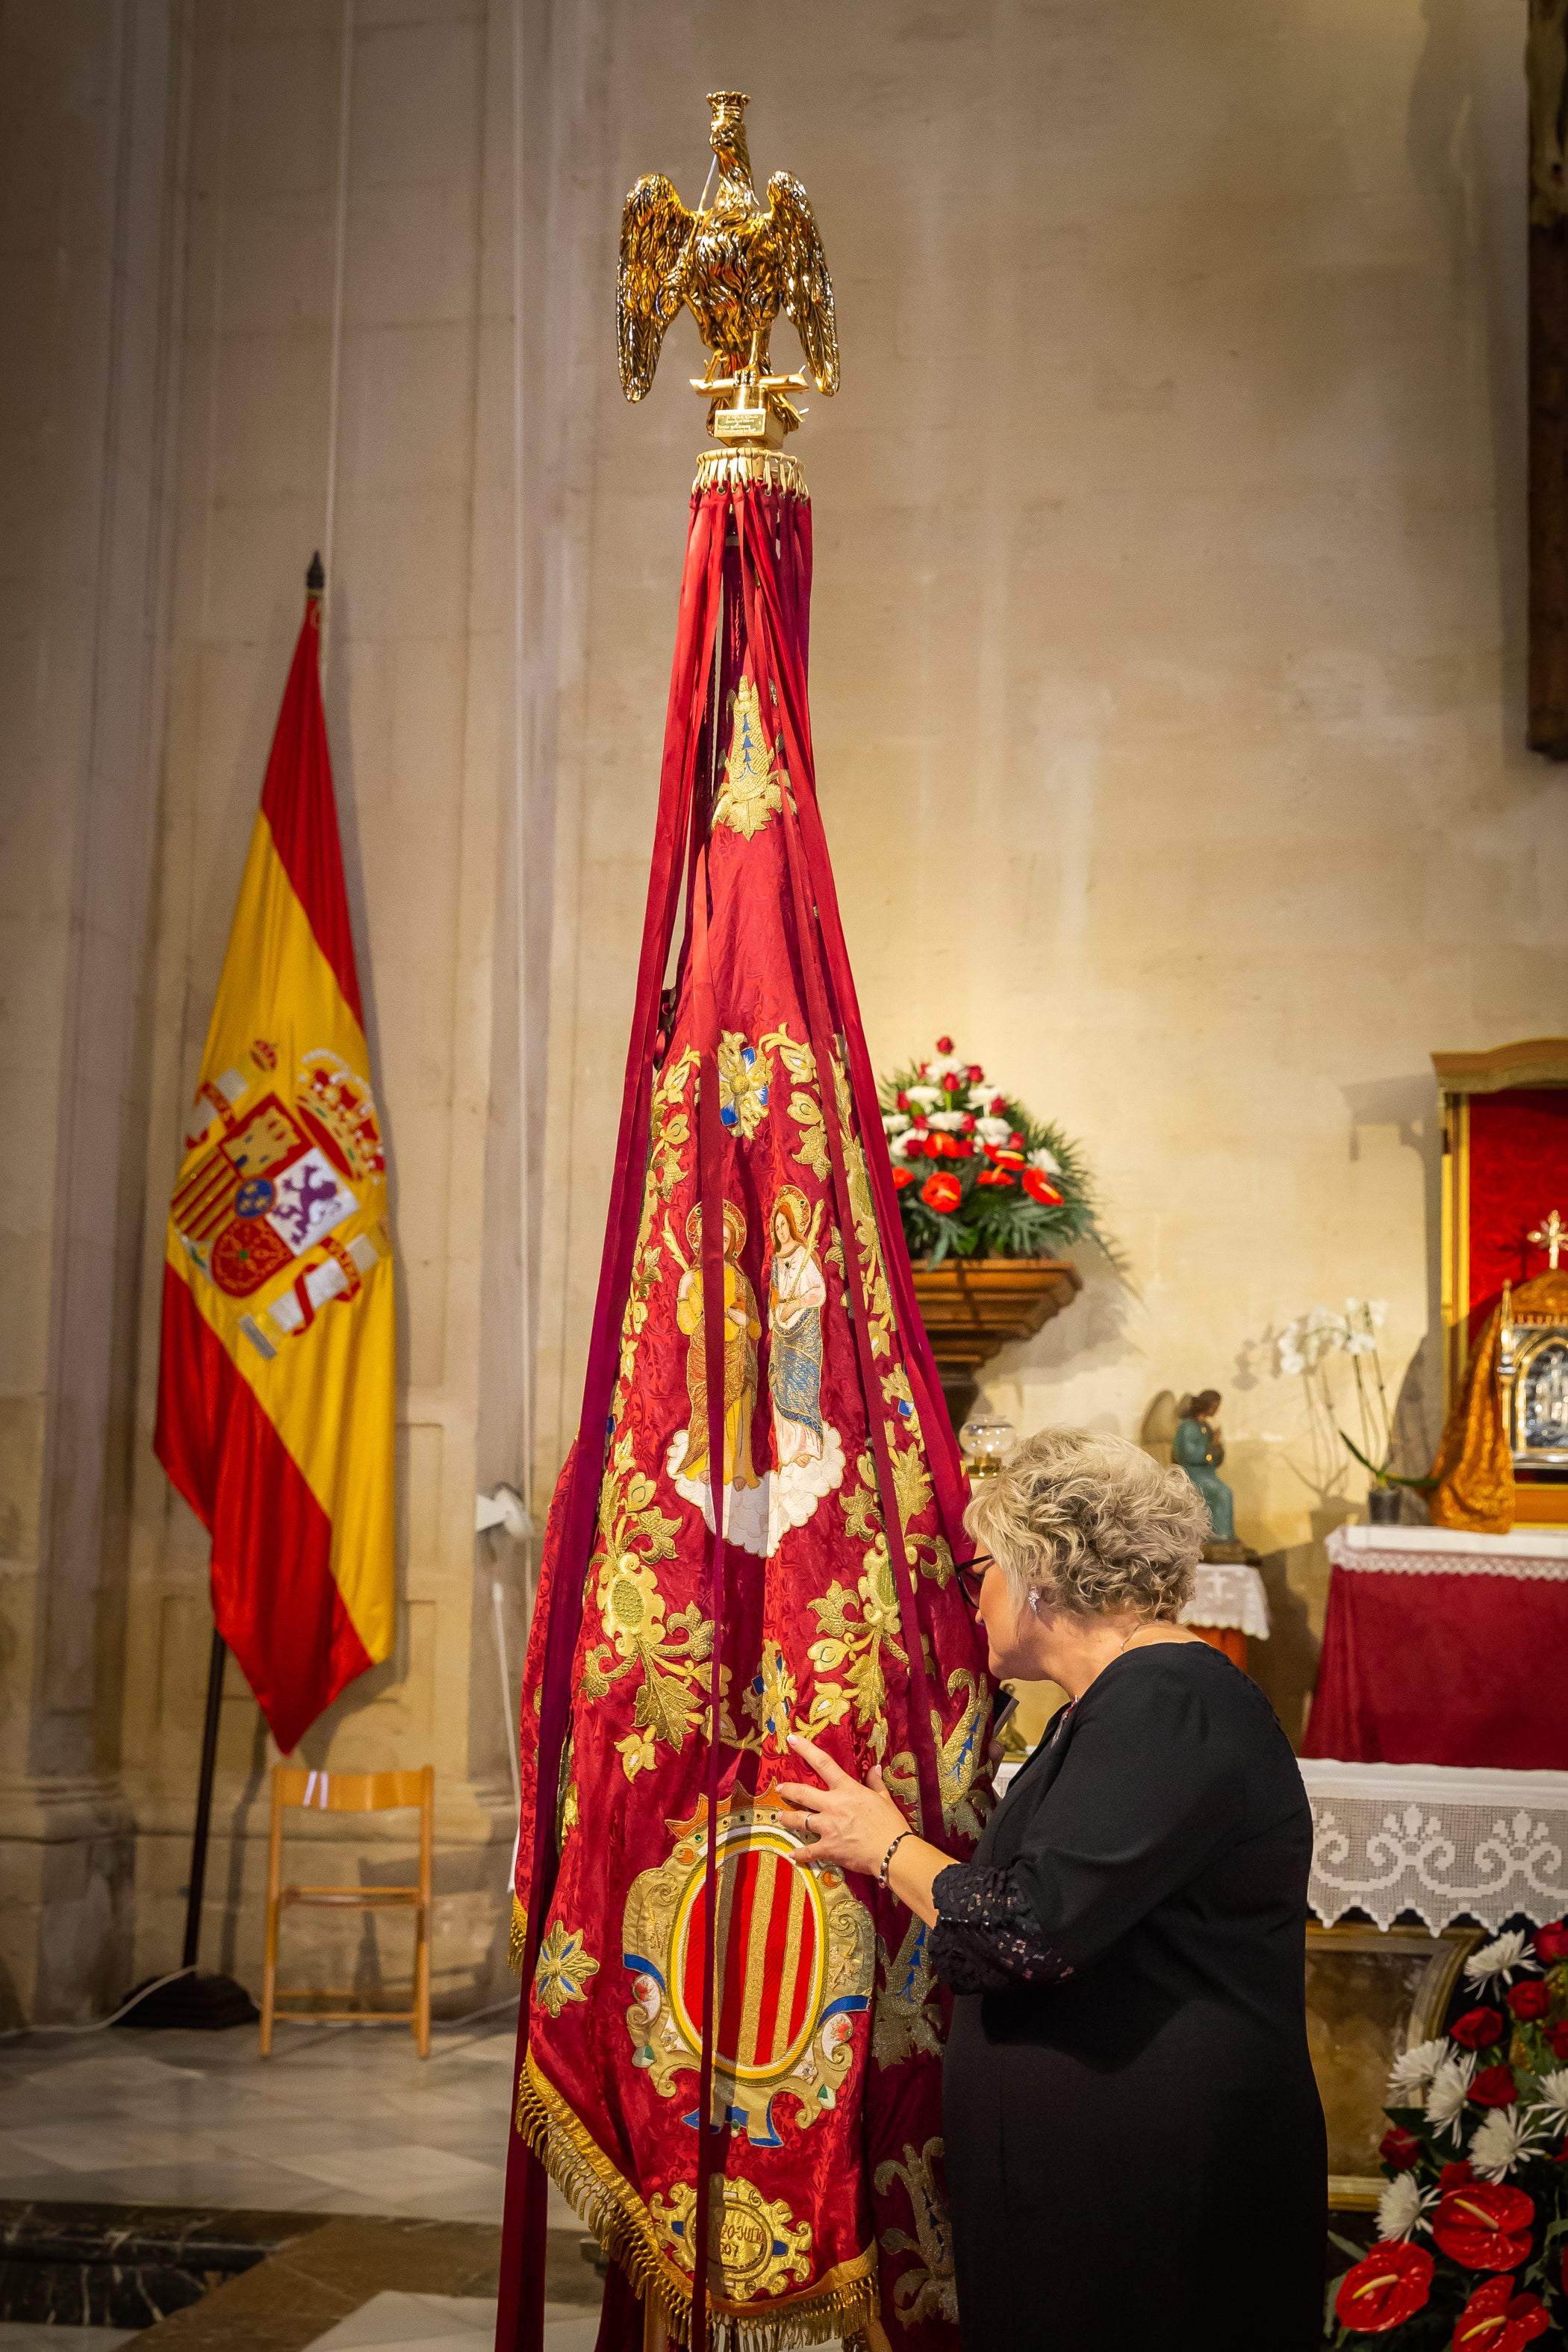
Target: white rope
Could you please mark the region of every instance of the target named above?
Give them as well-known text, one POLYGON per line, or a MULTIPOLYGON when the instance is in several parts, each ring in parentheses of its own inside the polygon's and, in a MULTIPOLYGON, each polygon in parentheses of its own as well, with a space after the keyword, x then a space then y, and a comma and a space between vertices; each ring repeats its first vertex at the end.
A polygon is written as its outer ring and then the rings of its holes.
POLYGON ((531 1522, 533 1517, 534 1443, 534 1278, 528 1141, 531 1088, 525 851, 528 702, 525 661, 524 357, 523 0, 512 0, 512 322, 514 775, 513 835, 517 980, 517 1067, 519 1140, 519 1315, 521 1491, 531 1522))
POLYGON ((343 0, 341 49, 333 292, 331 333, 327 467, 322 546, 326 589, 322 601, 320 653, 321 672, 324 683, 328 663, 329 623, 334 583, 333 563, 337 463, 339 433, 353 75, 354 0, 343 0))

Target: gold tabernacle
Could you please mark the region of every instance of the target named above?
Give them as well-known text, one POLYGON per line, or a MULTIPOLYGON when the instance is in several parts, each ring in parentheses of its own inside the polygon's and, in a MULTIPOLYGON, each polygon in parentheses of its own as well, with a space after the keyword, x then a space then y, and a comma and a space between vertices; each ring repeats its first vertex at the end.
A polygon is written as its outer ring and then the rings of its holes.
POLYGON ((631 190, 623 211, 617 289, 617 326, 621 382, 627 400, 641 400, 652 384, 666 330, 684 302, 712 356, 703 377, 690 381, 709 400, 709 431, 726 453, 747 454, 746 478, 782 473, 762 453, 777 451, 804 413, 788 395, 811 381, 826 396, 838 388, 839 366, 833 293, 820 236, 805 190, 791 173, 778 171, 768 182, 766 210, 753 189, 744 124, 745 93, 710 93, 710 139, 720 180, 712 204, 688 210, 667 175, 648 173, 631 190), (772 373, 769 333, 781 309, 799 333, 808 367, 790 375, 772 373))

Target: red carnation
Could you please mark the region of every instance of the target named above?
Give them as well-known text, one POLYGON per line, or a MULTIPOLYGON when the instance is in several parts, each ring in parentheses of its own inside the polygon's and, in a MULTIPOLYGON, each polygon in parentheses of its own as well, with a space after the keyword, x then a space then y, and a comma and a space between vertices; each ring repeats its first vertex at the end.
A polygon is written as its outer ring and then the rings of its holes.
POLYGON ((971 1134, 975 1131, 977 1125, 977 1119, 973 1114, 965 1114, 963 1119, 962 1131, 966 1134, 971 1134))
POLYGON ((940 1054, 950 1054, 952 1050, 952 1041, 951 1036, 944 1035, 936 1040, 936 1051, 940 1054))
POLYGON ((943 1074, 941 1083, 944 1091, 951 1093, 963 1091, 965 1082, 962 1075, 956 1069, 951 1068, 943 1074))
POLYGON ((1002 1117, 1007 1115, 1009 1106, 1005 1097, 999 1095, 991 1101, 990 1108, 990 1114, 994 1117, 1002 1117))
POLYGON ((1568 1958, 1568 1923, 1562 1920, 1541 1927, 1535 1931, 1532 1940, 1536 1955, 1544 1965, 1552 1966, 1568 1958))
POLYGON ((1468 2159, 1447 2162, 1442 2167, 1439 2174, 1438 2186, 1440 2193, 1445 2193, 1457 2187, 1473 2181, 1475 2177, 1472 2166, 1468 2159))
POLYGON ((918 1130, 922 1130, 926 1129, 929 1123, 927 1112, 921 1110, 916 1112, 912 1118, 912 1126, 918 1130))
POLYGON ((1568 2061, 1568 2019, 1543 2027, 1543 2033, 1554 2054, 1561 2061, 1568 2061))
POLYGON ((1035 1200, 1043 1205, 1057 1205, 1061 1203, 1064 1195, 1054 1186, 1042 1170, 1031 1167, 1024 1171, 1022 1180, 1024 1189, 1035 1200))
POLYGON ((1479 2183, 1458 2188, 1442 2197, 1433 2224, 1433 2235, 1441 2251, 1467 2268, 1498 2272, 1515 2270, 1531 2252, 1531 2230, 1535 2211, 1534 2200, 1523 2191, 1500 2184, 1479 2183))
POLYGON ((1398 2126, 1391 2126, 1381 2140, 1378 2152, 1381 2158, 1396 2171, 1406 2171, 1414 2168, 1422 2154, 1421 2142, 1409 2131, 1398 2126))
POLYGON ((1010 1134, 1008 1140, 1010 1148, 1016 1150, 1022 1151, 1026 1145, 1026 1139, 1021 1132, 1015 1131, 1010 1134))
POLYGON ((921 1189, 921 1198, 931 1210, 940 1213, 949 1213, 958 1206, 962 1197, 962 1185, 957 1176, 939 1171, 927 1178, 921 1189))
POLYGON ((1500 2063, 1481 2071, 1471 2083, 1468 2098, 1477 2105, 1490 2108, 1505 2107, 1515 2103, 1518 2094, 1513 2070, 1508 2063, 1500 2063))
POLYGON ((1459 2315, 1452 2341, 1456 2352, 1520 2352, 1530 2340, 1544 2333, 1551 2322, 1541 2298, 1528 2293, 1516 2294, 1512 2276, 1499 2276, 1485 2281, 1472 2294, 1459 2315))
POLYGON ((895 1107, 900 1112, 908 1111, 910 1105, 908 1093, 901 1090, 897 1093, 895 1107))
POLYGON ((1397 2241, 1378 2245, 1345 2274, 1335 2296, 1335 2313, 1343 2326, 1358 2332, 1386 2332, 1404 2324, 1427 2303, 1435 2263, 1431 2252, 1405 2242, 1397 2241))
POLYGON ((1494 2044, 1503 2033, 1503 2021, 1496 2011, 1478 2007, 1462 2016, 1448 2028, 1452 2038, 1467 2048, 1476 2050, 1494 2044))
POLYGON ((969 1083, 977 1086, 984 1082, 984 1073, 983 1067, 977 1065, 968 1065, 966 1070, 966 1074, 969 1083))
POLYGON ((914 1182, 914 1172, 905 1164, 899 1164, 892 1167, 892 1180, 896 1188, 902 1189, 914 1182))
POLYGON ((1527 1979, 1510 1989, 1506 1995, 1508 2005, 1515 2019, 1522 2022, 1535 2021, 1544 2016, 1550 2005, 1550 1990, 1541 1979, 1527 1979))

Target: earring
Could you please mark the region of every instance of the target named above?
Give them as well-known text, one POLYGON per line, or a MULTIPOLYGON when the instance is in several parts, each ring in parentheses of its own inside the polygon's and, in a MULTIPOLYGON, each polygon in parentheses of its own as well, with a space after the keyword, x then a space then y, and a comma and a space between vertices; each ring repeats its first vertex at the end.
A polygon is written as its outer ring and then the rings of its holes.
POLYGON ((1037 1592, 1032 1591, 1029 1597, 1029 1603, 1032 1611, 1037 1612, 1039 1605, 1039 1597, 1037 1592))

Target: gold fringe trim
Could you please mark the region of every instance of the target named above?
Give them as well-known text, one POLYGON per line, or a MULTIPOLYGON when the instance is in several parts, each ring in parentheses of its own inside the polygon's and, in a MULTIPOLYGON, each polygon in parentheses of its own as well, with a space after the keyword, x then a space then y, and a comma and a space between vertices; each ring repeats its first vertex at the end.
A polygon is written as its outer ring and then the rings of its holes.
MULTIPOLYGON (((520 2078, 515 2126, 598 2241, 603 2251, 626 2273, 640 2298, 658 2308, 671 2341, 685 2347, 690 2343, 691 2285, 669 2259, 647 2209, 540 2070, 530 2050, 520 2078)), ((873 2341, 880 2311, 875 2244, 850 2263, 838 2265, 813 2287, 753 2306, 709 2297, 710 2352, 792 2352, 792 2347, 858 2338, 873 2341)))
POLYGON ((513 1895, 508 1952, 508 1964, 511 1973, 521 1978, 524 1964, 527 1937, 527 1914, 515 1892, 513 1895))
POLYGON ((799 460, 788 452, 765 446, 742 445, 708 449, 700 454, 693 488, 695 494, 717 488, 734 490, 754 486, 791 492, 805 501, 810 498, 799 460))

